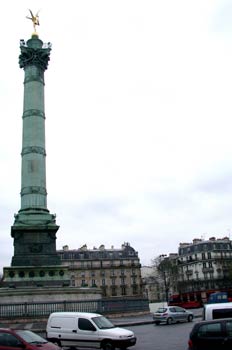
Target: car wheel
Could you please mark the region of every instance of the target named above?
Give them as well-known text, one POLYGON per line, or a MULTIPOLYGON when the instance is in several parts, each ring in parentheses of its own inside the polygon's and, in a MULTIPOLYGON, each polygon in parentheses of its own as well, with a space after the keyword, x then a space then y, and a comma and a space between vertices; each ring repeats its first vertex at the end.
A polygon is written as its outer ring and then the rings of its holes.
POLYGON ((158 325, 161 323, 158 321, 156 321, 155 324, 158 325))
POLYGON ((167 325, 170 325, 172 322, 172 318, 169 317, 167 320, 167 325))
POLYGON ((190 314, 188 317, 188 322, 192 322, 193 318, 192 314, 191 316, 190 314))
POLYGON ((115 348, 113 344, 109 341, 108 341, 104 343, 103 349, 106 350, 115 350, 115 348))

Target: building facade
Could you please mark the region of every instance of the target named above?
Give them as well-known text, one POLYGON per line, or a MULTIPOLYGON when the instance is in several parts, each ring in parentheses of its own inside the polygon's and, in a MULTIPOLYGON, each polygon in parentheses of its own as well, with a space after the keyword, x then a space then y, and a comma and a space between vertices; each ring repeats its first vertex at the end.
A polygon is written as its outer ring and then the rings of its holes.
POLYGON ((85 245, 78 249, 71 249, 67 246, 64 246, 62 250, 57 251, 60 257, 62 265, 69 268, 70 278, 70 285, 74 287, 84 288, 86 287, 101 288, 103 297, 110 297, 133 296, 139 297, 142 296, 142 288, 141 267, 138 255, 134 248, 131 247, 129 243, 124 243, 119 250, 112 247, 107 250, 103 244, 98 248, 88 249, 86 245, 85 245))
MULTIPOLYGON (((207 293, 207 292, 215 290, 232 289, 232 244, 229 238, 227 237, 220 239, 213 237, 208 240, 194 239, 192 243, 180 243, 178 254, 178 285, 179 293, 203 292, 207 293)), ((206 294, 204 298, 208 298, 206 294)))
POLYGON ((142 274, 145 293, 150 301, 161 301, 168 299, 170 303, 179 304, 188 308, 191 303, 193 308, 207 301, 210 294, 217 291, 226 291, 229 298, 232 298, 232 242, 228 237, 220 238, 211 237, 207 240, 201 239, 195 239, 190 243, 179 243, 178 254, 161 255, 156 259, 156 263, 148 269, 142 269, 142 274))

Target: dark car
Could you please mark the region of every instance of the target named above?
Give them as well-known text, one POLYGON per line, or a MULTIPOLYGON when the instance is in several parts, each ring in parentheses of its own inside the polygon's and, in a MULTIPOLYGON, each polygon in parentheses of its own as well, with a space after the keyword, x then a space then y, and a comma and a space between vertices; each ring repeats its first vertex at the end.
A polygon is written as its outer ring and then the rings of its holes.
POLYGON ((160 325, 158 324, 163 323, 169 324, 181 322, 190 322, 192 321, 194 316, 192 312, 188 311, 181 307, 177 306, 170 306, 166 307, 161 307, 156 310, 153 314, 153 319, 156 325, 160 325))
POLYGON ((61 350, 59 349, 61 348, 54 344, 49 342, 40 336, 29 330, 16 330, 5 328, 0 328, 0 350, 23 350, 21 349, 28 350, 61 350))
POLYGON ((188 346, 188 350, 222 350, 226 349, 227 350, 232 349, 232 318, 225 319, 220 319, 208 321, 203 321, 199 322, 194 325, 189 337, 188 346))

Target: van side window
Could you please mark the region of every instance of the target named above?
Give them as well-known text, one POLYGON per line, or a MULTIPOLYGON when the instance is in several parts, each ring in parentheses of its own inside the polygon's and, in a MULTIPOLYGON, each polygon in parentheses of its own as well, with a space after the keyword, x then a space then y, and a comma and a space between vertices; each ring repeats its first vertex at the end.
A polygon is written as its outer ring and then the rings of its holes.
POLYGON ((232 308, 227 308, 223 309, 214 309, 212 313, 213 315, 213 319, 230 318, 232 317, 232 308))
POLYGON ((198 337, 206 337, 221 336, 221 331, 222 333, 221 327, 221 323, 213 323, 211 324, 206 324, 201 326, 198 331, 198 337))
POLYGON ((96 329, 92 323, 87 319, 81 318, 79 318, 78 321, 78 327, 80 330, 95 331, 96 331, 96 329))

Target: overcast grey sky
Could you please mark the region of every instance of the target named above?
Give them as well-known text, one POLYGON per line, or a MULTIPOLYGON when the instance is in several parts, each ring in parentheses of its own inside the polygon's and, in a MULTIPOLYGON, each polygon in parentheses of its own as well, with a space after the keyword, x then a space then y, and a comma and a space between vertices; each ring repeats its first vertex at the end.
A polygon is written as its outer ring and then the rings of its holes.
POLYGON ((34 12, 40 11, 39 37, 45 42, 51 42, 53 46, 50 63, 45 75, 45 97, 48 209, 57 215, 57 223, 60 227, 57 236, 57 249, 67 244, 71 248, 78 248, 84 244, 91 248, 104 244, 106 248, 119 247, 126 241, 138 251, 142 264, 150 264, 151 260, 159 254, 177 252, 179 242, 191 242, 193 238, 225 237, 232 232, 232 55, 232 2, 228 0, 114 0, 18 1, 9 0, 1 3, 0 20, 1 41, 0 90, 1 113, 0 146, 1 178, 0 185, 0 218, 1 256, 0 267, 10 265, 13 249, 13 241, 10 235, 10 228, 20 207, 21 155, 23 92, 23 82, 24 72, 18 67, 19 39, 29 39, 33 31, 32 24, 27 18, 29 8, 34 12))

